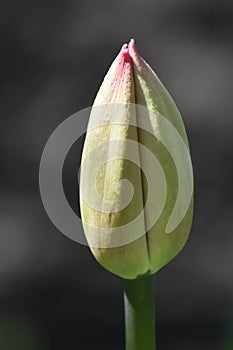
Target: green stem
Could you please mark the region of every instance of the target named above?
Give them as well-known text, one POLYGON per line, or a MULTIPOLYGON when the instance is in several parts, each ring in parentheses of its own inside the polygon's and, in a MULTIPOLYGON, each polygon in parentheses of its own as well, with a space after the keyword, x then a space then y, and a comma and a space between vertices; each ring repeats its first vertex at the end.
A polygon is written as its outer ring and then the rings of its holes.
POLYGON ((125 318, 125 324, 126 350, 156 350, 155 333, 155 313, 154 292, 154 288, 153 277, 150 275, 146 275, 133 280, 124 280, 124 289, 125 287, 124 296, 125 318))

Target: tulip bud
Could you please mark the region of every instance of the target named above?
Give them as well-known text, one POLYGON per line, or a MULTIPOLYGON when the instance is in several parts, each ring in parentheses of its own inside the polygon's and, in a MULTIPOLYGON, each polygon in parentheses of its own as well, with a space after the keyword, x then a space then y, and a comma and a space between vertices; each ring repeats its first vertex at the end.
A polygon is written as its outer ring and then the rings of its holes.
POLYGON ((89 120, 81 164, 80 201, 81 213, 85 234, 91 250, 98 262, 110 271, 126 279, 132 279, 144 274, 154 273, 175 257, 185 244, 191 227, 193 206, 193 177, 187 137, 181 116, 173 100, 154 72, 138 53, 133 40, 128 45, 124 45, 108 71, 95 99, 89 120))

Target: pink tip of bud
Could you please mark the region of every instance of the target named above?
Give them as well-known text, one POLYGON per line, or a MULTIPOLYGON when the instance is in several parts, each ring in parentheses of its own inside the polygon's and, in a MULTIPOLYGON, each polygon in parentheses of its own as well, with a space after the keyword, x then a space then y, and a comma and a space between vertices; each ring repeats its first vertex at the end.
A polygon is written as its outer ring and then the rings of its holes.
POLYGON ((135 42, 136 41, 132 38, 129 43, 128 46, 130 51, 131 50, 136 50, 135 42))
POLYGON ((129 53, 131 57, 135 56, 140 57, 140 55, 138 53, 135 43, 134 39, 131 39, 128 45, 129 53))
POLYGON ((129 49, 128 44, 124 44, 121 49, 120 53, 121 53, 124 59, 124 61, 129 61, 130 59, 129 49))
POLYGON ((125 62, 130 62, 132 56, 133 57, 138 57, 140 60, 140 56, 137 51, 134 39, 131 39, 129 42, 129 44, 124 44, 121 49, 120 53, 124 59, 125 62))

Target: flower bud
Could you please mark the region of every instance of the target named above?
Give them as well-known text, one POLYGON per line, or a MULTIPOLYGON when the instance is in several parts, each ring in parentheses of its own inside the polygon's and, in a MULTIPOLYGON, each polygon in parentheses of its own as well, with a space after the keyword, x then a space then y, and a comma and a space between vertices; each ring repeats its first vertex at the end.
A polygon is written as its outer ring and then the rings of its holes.
POLYGON ((92 253, 100 264, 110 271, 124 278, 131 279, 147 273, 154 273, 175 257, 185 244, 191 227, 193 204, 193 177, 187 137, 181 116, 173 100, 154 72, 138 53, 132 39, 128 45, 124 45, 108 71, 94 101, 88 125, 81 163, 80 201, 81 213, 85 234, 92 253))

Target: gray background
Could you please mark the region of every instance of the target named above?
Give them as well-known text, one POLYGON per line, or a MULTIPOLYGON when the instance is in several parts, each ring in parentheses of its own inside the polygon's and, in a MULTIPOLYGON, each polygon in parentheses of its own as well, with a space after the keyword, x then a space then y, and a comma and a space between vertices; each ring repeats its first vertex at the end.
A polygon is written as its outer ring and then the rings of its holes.
MULTIPOLYGON (((233 2, 228 0, 216 1, 173 0, 143 1, 51 1, 7 0, 0 2, 1 48, 1 176, 0 219, 0 350, 24 350, 123 349, 124 342, 122 296, 122 281, 97 264, 87 248, 69 240, 54 228, 43 208, 39 195, 38 172, 40 157, 44 146, 52 131, 67 117, 78 110, 90 106, 107 69, 123 43, 134 37, 139 51, 156 71, 173 96, 182 113, 189 134, 195 175, 195 217, 190 239, 181 254, 155 276, 157 317, 158 349, 189 350, 233 350, 233 281, 232 276, 233 224, 233 172, 232 159, 233 143, 232 92, 233 88, 232 65, 233 54, 232 37, 233 2)), ((82 139, 72 149, 65 164, 64 173, 64 183, 67 195, 72 206, 78 212, 76 175, 79 163, 82 139)))

